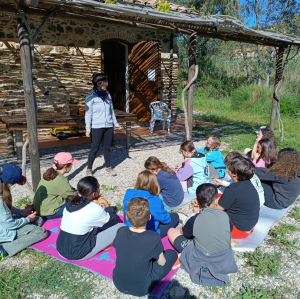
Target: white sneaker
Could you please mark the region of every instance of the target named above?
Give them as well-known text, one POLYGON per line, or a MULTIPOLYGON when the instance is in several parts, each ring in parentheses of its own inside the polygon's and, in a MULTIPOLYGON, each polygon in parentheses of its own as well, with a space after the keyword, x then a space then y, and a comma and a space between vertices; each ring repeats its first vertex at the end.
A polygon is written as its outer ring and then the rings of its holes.
POLYGON ((87 169, 86 172, 86 176, 93 176, 92 171, 92 169, 87 169))
POLYGON ((106 167, 105 169, 107 173, 108 173, 112 176, 117 176, 117 175, 113 168, 111 167, 106 167))

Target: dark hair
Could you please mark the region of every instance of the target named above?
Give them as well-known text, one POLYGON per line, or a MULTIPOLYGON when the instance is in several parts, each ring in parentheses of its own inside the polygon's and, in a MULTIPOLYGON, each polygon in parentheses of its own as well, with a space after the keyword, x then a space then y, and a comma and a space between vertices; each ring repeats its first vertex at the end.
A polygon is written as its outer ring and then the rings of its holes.
POLYGON ((263 138, 263 139, 267 138, 271 140, 273 143, 275 148, 277 148, 277 144, 278 145, 274 135, 274 132, 269 128, 264 128, 259 130, 262 132, 263 138))
POLYGON ((288 176, 288 181, 290 182, 293 178, 297 177, 298 172, 300 169, 300 157, 298 151, 293 148, 284 148, 278 152, 278 160, 273 166, 268 169, 268 172, 274 172, 276 173, 276 177, 281 178, 288 176))
POLYGON ((166 163, 160 161, 157 157, 153 156, 151 156, 145 161, 144 166, 147 170, 155 170, 159 168, 173 175, 175 172, 171 169, 168 167, 166 163))
POLYGON ((224 163, 227 167, 228 165, 234 158, 238 157, 242 157, 242 156, 239 152, 233 151, 229 153, 228 153, 224 160, 224 163))
POLYGON ((73 206, 79 205, 83 204, 86 200, 93 200, 97 198, 95 198, 89 199, 88 197, 99 189, 99 184, 96 178, 92 176, 88 176, 83 178, 78 182, 77 186, 78 194, 76 195, 71 195, 66 198, 66 201, 70 202, 73 206))
POLYGON ((92 82, 95 88, 97 88, 97 84, 102 81, 106 81, 108 80, 108 76, 106 74, 102 73, 96 73, 94 74, 93 74, 92 78, 92 82))
POLYGON ((238 181, 241 181, 250 180, 253 176, 255 172, 255 167, 253 163, 249 160, 243 157, 236 157, 229 163, 228 168, 232 173, 237 175, 238 181))
POLYGON ((145 170, 139 173, 135 184, 134 189, 144 190, 148 191, 154 195, 158 196, 160 192, 160 190, 159 183, 158 183, 156 175, 148 170, 145 170))
POLYGON ((273 143, 270 139, 266 138, 260 140, 257 142, 261 145, 262 149, 259 157, 257 161, 261 160, 259 159, 264 159, 266 169, 267 168, 269 168, 271 164, 277 161, 277 153, 273 143))
POLYGON ((197 151, 195 147, 193 142, 191 141, 186 141, 182 143, 180 147, 181 152, 182 151, 186 151, 192 153, 194 154, 192 155, 197 155, 197 151))
POLYGON ((6 205, 13 214, 13 212, 12 197, 10 189, 10 185, 8 183, 4 182, 0 179, 0 196, 2 197, 3 205, 5 208, 4 202, 6 205))
POLYGON ((217 198, 218 192, 217 187, 214 185, 210 183, 206 183, 199 185, 196 190, 196 198, 198 203, 201 208, 206 208, 217 198))
POLYGON ((148 221, 150 217, 150 213, 149 202, 144 198, 137 197, 130 200, 129 200, 127 209, 126 214, 128 219, 132 226, 136 228, 143 227, 145 226, 148 221))
POLYGON ((57 177, 58 173, 57 170, 60 170, 64 168, 64 166, 70 167, 71 165, 72 167, 72 163, 64 164, 59 164, 55 162, 52 163, 55 164, 55 165, 57 169, 56 170, 52 167, 48 168, 44 174, 43 175, 43 179, 47 181, 53 180, 57 177))

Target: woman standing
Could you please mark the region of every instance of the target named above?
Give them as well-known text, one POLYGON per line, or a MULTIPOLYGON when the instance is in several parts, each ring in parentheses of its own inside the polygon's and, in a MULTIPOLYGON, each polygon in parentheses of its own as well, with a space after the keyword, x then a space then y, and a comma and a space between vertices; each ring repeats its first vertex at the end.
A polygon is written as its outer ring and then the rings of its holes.
POLYGON ((111 97, 107 90, 108 83, 106 74, 101 73, 97 73, 93 75, 92 82, 94 86, 92 92, 87 95, 86 100, 86 111, 85 116, 86 132, 86 136, 91 138, 91 150, 88 157, 87 176, 92 176, 92 168, 95 158, 100 146, 102 140, 103 144, 104 156, 106 171, 112 175, 116 175, 111 166, 111 155, 110 148, 113 138, 114 126, 120 130, 121 128, 116 119, 114 111, 111 97))

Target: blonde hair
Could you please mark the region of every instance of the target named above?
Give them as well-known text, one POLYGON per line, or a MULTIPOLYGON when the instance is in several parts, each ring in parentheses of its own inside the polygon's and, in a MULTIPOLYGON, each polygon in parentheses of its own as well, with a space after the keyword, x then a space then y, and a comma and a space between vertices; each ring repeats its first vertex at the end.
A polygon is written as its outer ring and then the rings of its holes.
POLYGON ((4 182, 0 179, 0 195, 2 198, 4 208, 6 203, 6 205, 12 213, 14 212, 12 202, 12 196, 10 191, 10 187, 8 183, 4 182))
MULTIPOLYGON (((207 138, 209 139, 210 137, 212 140, 211 146, 215 147, 212 150, 211 148, 211 151, 215 151, 215 150, 219 149, 220 145, 221 145, 221 141, 220 138, 214 135, 211 136, 207 138)), ((205 150, 205 154, 210 151, 210 150, 205 150)))
POLYGON ((173 175, 175 172, 171 169, 168 167, 166 163, 160 161, 157 157, 153 156, 150 156, 145 162, 144 167, 148 170, 153 170, 162 169, 162 170, 167 172, 173 175))
POLYGON ((154 195, 158 196, 160 192, 160 188, 155 174, 154 174, 148 170, 143 170, 145 171, 140 172, 138 176, 135 184, 134 189, 144 190, 148 191, 154 195))

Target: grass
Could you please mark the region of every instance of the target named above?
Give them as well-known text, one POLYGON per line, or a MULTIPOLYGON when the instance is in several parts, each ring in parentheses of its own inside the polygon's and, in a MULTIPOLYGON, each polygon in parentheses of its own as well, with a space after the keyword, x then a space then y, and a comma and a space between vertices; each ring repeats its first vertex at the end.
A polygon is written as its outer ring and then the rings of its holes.
POLYGON ((226 298, 241 299, 281 299, 286 294, 280 294, 278 290, 276 289, 267 289, 261 286, 253 287, 249 284, 244 284, 246 285, 243 285, 238 293, 232 296, 226 298))
POLYGON ((269 234, 272 238, 267 241, 272 244, 279 245, 280 247, 284 247, 286 249, 299 249, 299 246, 296 245, 299 244, 299 240, 297 239, 291 241, 286 237, 288 236, 290 232, 299 231, 300 229, 297 227, 293 225, 289 224, 280 223, 277 227, 270 229, 269 234))
POLYGON ((256 250, 252 253, 245 253, 243 257, 247 258, 246 264, 249 266, 254 268, 254 272, 255 276, 274 275, 278 273, 278 268, 280 264, 279 262, 280 260, 280 253, 265 253, 260 250, 256 250))
POLYGON ((89 273, 82 269, 70 264, 63 263, 55 259, 49 257, 42 253, 36 252, 31 249, 27 249, 21 253, 21 257, 26 255, 26 259, 30 259, 30 263, 28 269, 25 268, 13 267, 1 269, 0 286, 0 298, 10 299, 11 298, 23 298, 34 293, 39 293, 47 298, 56 293, 61 298, 91 298, 92 296, 94 274, 89 273))
POLYGON ((109 191, 115 191, 117 188, 117 186, 111 186, 113 185, 109 186, 104 184, 100 186, 100 189, 106 192, 109 191))
POLYGON ((300 207, 294 207, 293 210, 290 215, 291 217, 298 221, 300 220, 300 207))
MULTIPOLYGON (((213 124, 206 127, 197 126, 194 128, 196 137, 201 137, 206 138, 213 134, 220 136, 222 141, 230 144, 229 150, 236 150, 242 152, 247 147, 252 148, 256 137, 255 130, 263 125, 269 126, 270 120, 270 109, 263 109, 264 105, 262 104, 260 113, 255 113, 245 110, 233 110, 231 98, 208 99, 203 97, 196 91, 194 101, 194 111, 201 111, 202 113, 193 118, 203 121, 212 122, 213 124)), ((284 125, 284 138, 283 142, 279 143, 278 149, 289 147, 293 147, 299 151, 300 151, 300 140, 298 137, 299 118, 281 115, 284 125)), ((275 135, 278 142, 280 140, 280 136, 278 128, 278 124, 276 121, 275 130, 275 135)), ((181 98, 178 101, 179 110, 181 107, 181 98)), ((258 109, 260 104, 256 102, 257 107, 258 109)))
POLYGON ((21 198, 19 201, 18 200, 14 206, 17 208, 20 208, 21 206, 25 204, 25 205, 30 204, 32 204, 32 199, 28 196, 21 198))

